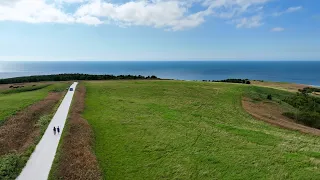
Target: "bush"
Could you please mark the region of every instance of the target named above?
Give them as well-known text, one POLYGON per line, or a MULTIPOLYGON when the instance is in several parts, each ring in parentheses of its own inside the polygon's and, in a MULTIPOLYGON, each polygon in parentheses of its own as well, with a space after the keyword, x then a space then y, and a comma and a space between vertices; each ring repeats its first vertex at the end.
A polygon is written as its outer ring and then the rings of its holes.
POLYGON ((220 82, 235 83, 247 84, 251 84, 251 82, 247 79, 226 79, 224 80, 212 80, 212 82, 220 82))
POLYGON ((291 112, 287 112, 282 115, 284 115, 288 117, 297 121, 298 122, 308 126, 320 129, 320 99, 315 97, 309 96, 306 92, 308 91, 303 91, 303 92, 295 94, 294 96, 288 97, 283 100, 287 103, 299 110, 300 111, 296 114, 295 114, 291 112))
POLYGON ((17 174, 19 173, 19 168, 17 168, 19 165, 19 161, 20 159, 18 155, 14 154, 9 154, 11 155, 7 155, 0 158, 0 179, 3 180, 15 179, 17 174))
POLYGON ((315 128, 320 129, 320 114, 316 112, 300 112, 296 113, 290 112, 284 112, 283 115, 298 122, 307 126, 309 126, 315 128))
POLYGON ((306 87, 302 89, 299 89, 299 93, 300 92, 304 94, 316 92, 320 92, 320 88, 308 87, 306 87))
POLYGON ((283 115, 291 119, 296 119, 296 114, 292 112, 286 112, 284 113, 283 114, 283 115))

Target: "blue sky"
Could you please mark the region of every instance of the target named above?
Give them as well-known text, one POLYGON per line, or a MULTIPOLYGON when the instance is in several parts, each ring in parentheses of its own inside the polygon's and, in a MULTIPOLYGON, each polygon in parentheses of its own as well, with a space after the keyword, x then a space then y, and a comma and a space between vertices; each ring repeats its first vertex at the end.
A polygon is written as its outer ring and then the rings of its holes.
POLYGON ((320 60, 320 1, 314 0, 182 0, 178 1, 174 0, 82 0, 0 0, 0 60, 16 61, 33 60, 182 60, 320 60))

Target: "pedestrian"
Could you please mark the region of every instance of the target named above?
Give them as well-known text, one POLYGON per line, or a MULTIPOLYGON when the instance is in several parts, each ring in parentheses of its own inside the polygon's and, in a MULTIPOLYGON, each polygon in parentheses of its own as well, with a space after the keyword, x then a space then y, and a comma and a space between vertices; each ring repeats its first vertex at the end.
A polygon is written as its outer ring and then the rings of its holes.
POLYGON ((53 128, 54 134, 55 136, 56 133, 56 128, 55 127, 53 128))
POLYGON ((58 125, 57 129, 58 135, 60 133, 60 129, 58 125))

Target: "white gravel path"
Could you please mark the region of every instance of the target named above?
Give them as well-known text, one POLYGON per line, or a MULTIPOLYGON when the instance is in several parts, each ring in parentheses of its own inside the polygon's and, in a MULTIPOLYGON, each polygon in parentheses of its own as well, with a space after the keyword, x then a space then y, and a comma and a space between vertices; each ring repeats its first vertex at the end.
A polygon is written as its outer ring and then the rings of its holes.
POLYGON ((59 142, 68 114, 69 110, 76 87, 78 83, 76 82, 69 87, 74 89, 72 91, 68 91, 54 116, 44 134, 42 138, 29 159, 26 165, 17 179, 18 180, 47 180, 50 171, 56 152, 59 142), (55 127, 60 126, 60 134, 54 135, 53 130, 54 125, 55 127))

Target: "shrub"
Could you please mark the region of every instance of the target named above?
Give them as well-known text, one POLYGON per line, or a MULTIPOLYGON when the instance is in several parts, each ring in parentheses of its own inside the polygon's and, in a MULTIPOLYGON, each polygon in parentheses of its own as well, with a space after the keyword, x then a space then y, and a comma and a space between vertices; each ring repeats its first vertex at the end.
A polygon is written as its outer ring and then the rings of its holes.
POLYGON ((296 119, 296 114, 292 112, 286 112, 284 113, 283 114, 283 115, 291 119, 296 119))
POLYGON ((20 159, 18 155, 14 154, 11 154, 4 156, 0 158, 0 179, 4 180, 15 179, 17 173, 20 173, 17 171, 19 171, 17 167, 19 166, 19 159, 20 159))
POLYGON ((226 79, 224 80, 212 80, 212 82, 219 82, 234 83, 249 84, 251 84, 251 82, 247 79, 226 79))
POLYGON ((295 120, 300 123, 314 128, 320 129, 320 114, 316 112, 302 112, 296 113, 290 112, 286 112, 282 114, 291 119, 295 120))

